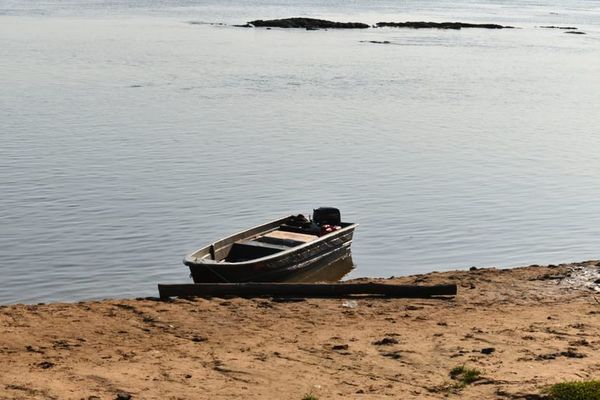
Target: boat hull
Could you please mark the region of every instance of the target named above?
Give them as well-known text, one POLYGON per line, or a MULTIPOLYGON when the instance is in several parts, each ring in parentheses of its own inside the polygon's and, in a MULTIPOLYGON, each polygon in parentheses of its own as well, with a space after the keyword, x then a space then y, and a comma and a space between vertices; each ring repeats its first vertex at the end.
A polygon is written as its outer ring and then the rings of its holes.
POLYGON ((187 259, 183 262, 190 268, 191 276, 195 283, 216 282, 271 282, 293 280, 294 276, 303 274, 313 269, 322 267, 339 259, 346 257, 350 254, 350 246, 352 242, 355 225, 349 227, 322 237, 315 241, 286 252, 248 262, 220 264, 204 260, 192 261, 187 259))

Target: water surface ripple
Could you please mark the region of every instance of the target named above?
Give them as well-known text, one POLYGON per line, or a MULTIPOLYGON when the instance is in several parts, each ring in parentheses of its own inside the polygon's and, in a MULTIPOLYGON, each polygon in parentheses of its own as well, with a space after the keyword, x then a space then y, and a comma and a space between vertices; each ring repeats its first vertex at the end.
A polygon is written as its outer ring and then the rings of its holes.
POLYGON ((406 1, 274 1, 267 4, 244 0, 223 3, 212 0, 106 2, 75 0, 67 2, 1 0, 0 5, 0 269, 0 303, 28 302, 156 295, 156 282, 184 282, 189 276, 181 261, 184 254, 214 239, 292 212, 307 212, 320 205, 338 206, 346 219, 360 223, 353 246, 354 276, 391 276, 473 266, 505 266, 599 258, 600 238, 600 112, 600 7, 596 1, 406 1), (503 23, 521 27, 512 31, 465 30, 457 31, 382 29, 351 31, 256 30, 188 23, 192 21, 239 23, 254 19, 298 15, 363 22, 419 20, 503 23), (539 25, 576 25, 588 35, 568 35, 539 25), (390 41, 390 46, 360 42, 365 40, 390 41))

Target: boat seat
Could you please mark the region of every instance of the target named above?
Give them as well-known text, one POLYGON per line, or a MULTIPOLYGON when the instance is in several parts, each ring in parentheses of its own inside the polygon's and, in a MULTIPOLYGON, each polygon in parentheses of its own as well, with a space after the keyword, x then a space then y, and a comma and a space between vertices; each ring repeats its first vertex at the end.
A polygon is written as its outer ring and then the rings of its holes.
POLYGON ((246 241, 240 242, 240 244, 254 246, 267 248, 281 250, 287 250, 291 247, 284 244, 278 244, 266 242, 262 242, 257 240, 248 240, 250 241, 246 241))
POLYGON ((288 240, 303 243, 309 242, 318 239, 318 236, 310 234, 293 232, 278 230, 274 230, 258 238, 258 240, 265 239, 265 238, 272 239, 288 240))
POLYGON ((299 246, 314 240, 318 238, 318 236, 283 231, 279 230, 275 230, 257 238, 256 237, 256 241, 269 244, 276 245, 286 246, 288 248, 299 246))

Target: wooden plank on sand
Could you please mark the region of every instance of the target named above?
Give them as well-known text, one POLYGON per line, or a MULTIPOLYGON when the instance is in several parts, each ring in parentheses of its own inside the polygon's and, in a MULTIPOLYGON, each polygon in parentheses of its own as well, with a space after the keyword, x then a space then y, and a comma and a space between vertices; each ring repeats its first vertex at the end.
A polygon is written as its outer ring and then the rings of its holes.
POLYGON ((200 283, 196 284, 158 284, 160 298, 177 297, 206 297, 217 296, 260 297, 264 296, 285 297, 346 297, 356 295, 362 295, 381 296, 399 298, 428 298, 434 296, 454 296, 457 292, 457 284, 433 285, 429 286, 417 285, 405 285, 373 283, 242 283, 200 283))

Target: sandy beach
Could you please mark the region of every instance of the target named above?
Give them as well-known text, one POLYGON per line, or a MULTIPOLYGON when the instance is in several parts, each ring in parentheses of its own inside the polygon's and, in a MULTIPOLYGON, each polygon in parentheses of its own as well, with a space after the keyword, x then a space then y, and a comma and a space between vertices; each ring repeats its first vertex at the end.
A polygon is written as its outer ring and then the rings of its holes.
POLYGON ((383 282, 432 284, 449 282, 460 285, 456 299, 308 299, 286 303, 269 299, 176 299, 168 302, 149 299, 88 301, 71 304, 10 305, 0 307, 0 399, 295 399, 311 394, 318 399, 449 398, 474 399, 534 399, 546 385, 567 380, 599 379, 600 375, 600 302, 598 261, 582 263, 527 267, 505 270, 490 268, 377 280, 383 282), (463 366, 481 371, 479 379, 463 388, 448 374, 453 367, 463 366))

